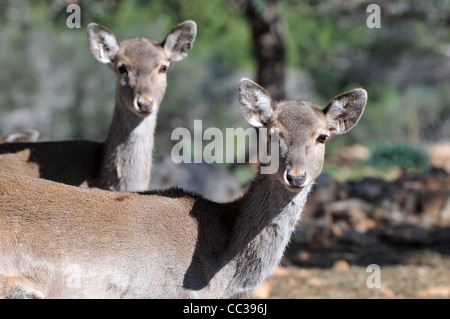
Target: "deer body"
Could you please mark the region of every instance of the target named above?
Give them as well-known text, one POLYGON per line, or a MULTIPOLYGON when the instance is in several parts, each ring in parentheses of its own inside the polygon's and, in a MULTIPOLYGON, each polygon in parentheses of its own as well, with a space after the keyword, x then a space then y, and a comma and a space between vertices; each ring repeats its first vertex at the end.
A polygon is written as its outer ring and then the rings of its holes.
MULTIPOLYGON (((47 298, 213 298, 235 295, 252 289, 265 279, 278 264, 306 199, 307 190, 294 196, 286 190, 281 190, 286 206, 280 210, 280 198, 272 192, 272 198, 266 198, 271 188, 266 189, 267 193, 250 190, 248 194, 236 202, 218 205, 202 198, 176 190, 151 195, 109 192, 76 188, 45 181, 36 189, 35 181, 25 177, 1 173, 0 191, 2 199, 15 198, 26 192, 35 194, 39 200, 15 202, 9 208, 1 204, 2 211, 7 211, 9 215, 0 214, 2 223, 0 235, 0 274, 10 277, 22 276, 33 283, 34 288, 47 298), (247 210, 248 200, 259 200, 260 206, 247 210), (43 214, 37 212, 45 211, 50 204, 54 207, 51 212, 43 214), (55 192, 66 200, 57 200, 52 196, 55 192), (273 211, 261 219, 261 212, 273 211), (242 229, 245 225, 251 225, 251 229, 242 229), (170 230, 171 236, 161 235, 170 230), (5 227, 11 231, 4 232, 5 227)), ((0 279, 0 296, 7 289, 2 289, 0 279)))
POLYGON ((280 164, 277 172, 272 174, 258 173, 245 194, 239 199, 226 203, 216 203, 178 189, 137 193, 125 193, 88 190, 0 172, 0 296, 30 298, 81 297, 120 298, 223 298, 250 291, 265 279, 278 264, 301 213, 314 180, 322 169, 326 138, 332 135, 344 133, 356 124, 364 109, 366 98, 365 90, 354 90, 337 97, 323 110, 301 101, 275 103, 264 89, 246 78, 239 83, 239 96, 246 119, 256 127, 263 126, 280 130, 280 164))
POLYGON ((117 76, 116 101, 113 118, 106 140, 102 143, 87 141, 66 141, 19 144, 12 143, 0 144, 0 169, 15 173, 44 178, 63 183, 78 186, 82 185, 112 190, 129 191, 136 191, 148 189, 149 183, 157 113, 167 85, 166 72, 173 63, 187 57, 185 50, 191 48, 196 36, 196 24, 192 21, 187 21, 174 27, 161 44, 145 38, 135 38, 126 40, 119 43, 114 34, 106 28, 97 24, 89 24, 87 29, 89 48, 97 60, 110 66, 117 76))

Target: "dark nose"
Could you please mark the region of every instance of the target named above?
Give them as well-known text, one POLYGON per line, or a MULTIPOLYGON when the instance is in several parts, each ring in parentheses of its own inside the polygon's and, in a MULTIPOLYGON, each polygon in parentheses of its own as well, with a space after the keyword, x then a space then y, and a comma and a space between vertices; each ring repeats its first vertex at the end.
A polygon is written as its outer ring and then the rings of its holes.
POLYGON ((144 100, 138 99, 137 104, 139 111, 146 113, 148 113, 152 112, 153 108, 153 100, 149 99, 144 100))
POLYGON ((289 184, 294 187, 300 187, 303 183, 305 179, 306 175, 306 173, 303 173, 303 175, 295 175, 288 172, 286 176, 286 178, 289 184))

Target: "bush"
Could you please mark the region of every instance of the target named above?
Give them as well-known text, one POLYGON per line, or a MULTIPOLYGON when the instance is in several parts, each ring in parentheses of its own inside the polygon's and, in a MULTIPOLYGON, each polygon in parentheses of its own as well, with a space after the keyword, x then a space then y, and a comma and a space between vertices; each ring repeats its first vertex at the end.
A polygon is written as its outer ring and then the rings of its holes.
POLYGON ((421 147, 413 146, 403 142, 398 142, 396 143, 384 144, 374 149, 370 157, 365 163, 369 165, 381 169, 388 169, 394 167, 400 168, 403 173, 414 172, 422 172, 429 168, 430 164, 427 154, 421 147))

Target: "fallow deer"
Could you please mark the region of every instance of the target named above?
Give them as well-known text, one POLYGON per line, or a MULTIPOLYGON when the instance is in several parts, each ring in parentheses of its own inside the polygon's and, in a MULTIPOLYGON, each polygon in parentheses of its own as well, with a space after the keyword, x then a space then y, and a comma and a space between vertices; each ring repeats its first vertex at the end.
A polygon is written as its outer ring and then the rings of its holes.
POLYGON ((7 143, 13 143, 36 142, 38 139, 40 134, 37 130, 31 129, 22 129, 9 134, 4 137, 0 139, 0 144, 7 143))
POLYGON ((265 89, 248 79, 242 79, 239 83, 238 95, 244 116, 251 125, 279 132, 279 165, 276 173, 268 174, 257 173, 246 193, 236 200, 226 203, 216 203, 179 189, 136 193, 77 188, 44 180, 0 172, 0 293, 1 297, 32 298, 216 298, 235 296, 252 290, 268 276, 279 263, 301 213, 314 180, 321 172, 324 160, 325 144, 333 135, 347 133, 359 120, 366 105, 367 95, 365 89, 354 89, 333 98, 324 110, 307 101, 287 101, 276 103, 265 89))
POLYGON ((76 186, 91 186, 104 189, 126 191, 138 191, 148 189, 152 163, 153 140, 158 110, 164 95, 167 84, 166 73, 172 64, 187 57, 186 49, 191 49, 196 36, 196 23, 192 21, 185 21, 172 29, 161 43, 142 37, 134 38, 119 42, 114 34, 108 29, 93 22, 87 26, 88 43, 91 52, 97 60, 110 66, 117 76, 116 101, 113 117, 106 140, 102 143, 82 140, 57 141, 33 143, 8 143, 0 145, 0 170, 37 177, 76 186))

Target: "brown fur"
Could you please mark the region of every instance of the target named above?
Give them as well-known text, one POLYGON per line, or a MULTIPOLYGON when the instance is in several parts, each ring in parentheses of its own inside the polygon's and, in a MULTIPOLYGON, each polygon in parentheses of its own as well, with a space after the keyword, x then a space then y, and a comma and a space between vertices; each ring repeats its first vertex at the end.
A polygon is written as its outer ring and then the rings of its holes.
POLYGON ((185 50, 192 47, 196 34, 196 24, 192 21, 187 21, 174 27, 161 44, 145 38, 132 38, 119 43, 113 33, 106 28, 97 24, 90 24, 87 28, 89 47, 96 59, 109 65, 117 75, 116 96, 116 103, 113 117, 107 137, 104 143, 88 141, 67 141, 32 143, 10 143, 0 144, 0 169, 19 174, 43 178, 75 186, 93 186, 104 189, 127 191, 135 191, 148 189, 152 162, 153 143, 157 112, 164 95, 167 84, 166 74, 162 67, 169 68, 171 64, 187 56, 185 50))
MULTIPOLYGON (((276 104, 262 88, 248 79, 239 82, 239 99, 243 105, 243 114, 253 125, 280 129, 280 165, 274 174, 258 173, 246 192, 239 199, 226 203, 216 203, 179 189, 138 193, 124 193, 78 188, 23 176, 0 172, 0 293, 5 297, 88 298, 223 298, 250 291, 263 281, 278 264, 301 213, 314 180, 320 174, 325 148, 318 134, 331 134, 336 122, 347 121, 348 110, 359 118, 365 107, 367 95, 363 89, 352 90, 330 104, 338 102, 338 112, 332 104, 325 113, 310 103, 302 101, 289 101, 276 104), (360 99, 339 104, 349 94, 357 95, 360 99), (306 178, 298 179, 296 173, 307 174, 306 178)), ((339 134, 345 133, 352 127, 347 125, 339 134)))

